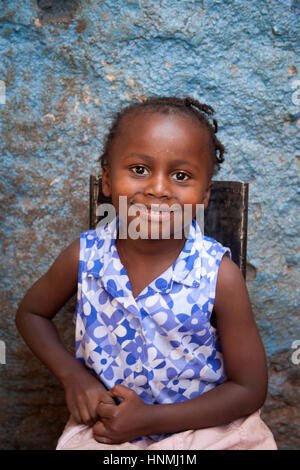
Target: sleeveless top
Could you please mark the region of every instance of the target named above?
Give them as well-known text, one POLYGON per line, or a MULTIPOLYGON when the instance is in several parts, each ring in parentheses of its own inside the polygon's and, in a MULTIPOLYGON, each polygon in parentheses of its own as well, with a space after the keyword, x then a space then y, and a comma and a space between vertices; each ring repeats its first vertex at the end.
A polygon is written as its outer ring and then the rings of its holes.
MULTIPOLYGON (((80 234, 80 252, 77 303, 74 319, 76 326, 76 357, 90 370, 99 377, 102 383, 110 390, 116 383, 131 388, 148 404, 165 404, 179 402, 193 398, 210 390, 226 380, 225 368, 216 330, 209 322, 213 310, 219 265, 224 254, 231 256, 230 250, 211 238, 203 236, 195 219, 190 223, 189 234, 183 249, 177 259, 166 271, 153 281, 134 299, 128 276, 119 258, 116 246, 118 223, 118 217, 108 224, 80 234)), ((155 440, 159 440, 169 435, 165 435, 151 436, 155 440)))

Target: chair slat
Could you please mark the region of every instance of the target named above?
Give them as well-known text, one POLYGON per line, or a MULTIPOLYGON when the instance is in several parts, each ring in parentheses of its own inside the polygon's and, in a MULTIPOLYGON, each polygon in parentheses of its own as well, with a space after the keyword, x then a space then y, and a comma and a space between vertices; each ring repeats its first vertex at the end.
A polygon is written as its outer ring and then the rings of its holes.
POLYGON ((233 261, 238 265, 242 272, 244 277, 246 277, 247 233, 248 217, 248 197, 249 183, 234 181, 214 181, 208 206, 204 214, 204 234, 213 238, 231 249, 233 261))

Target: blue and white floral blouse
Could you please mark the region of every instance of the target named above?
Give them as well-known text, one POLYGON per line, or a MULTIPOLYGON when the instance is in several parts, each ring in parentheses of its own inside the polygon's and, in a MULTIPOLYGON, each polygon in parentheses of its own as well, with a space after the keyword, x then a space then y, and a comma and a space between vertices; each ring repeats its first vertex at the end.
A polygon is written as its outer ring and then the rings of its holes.
MULTIPOLYGON (((131 388, 148 404, 165 404, 179 402, 193 398, 210 390, 226 380, 224 365, 216 330, 210 323, 214 302, 219 265, 224 254, 231 256, 230 250, 211 238, 202 235, 199 227, 195 220, 191 221, 189 234, 182 251, 174 263, 162 274, 148 285, 138 296, 134 298, 126 271, 119 258, 116 246, 116 238, 118 226, 118 217, 109 224, 95 230, 90 230, 80 234, 80 255, 77 305, 74 319, 76 323, 76 357, 97 375, 109 390, 117 383, 131 388)), ((167 435, 150 436, 158 441, 167 435)))

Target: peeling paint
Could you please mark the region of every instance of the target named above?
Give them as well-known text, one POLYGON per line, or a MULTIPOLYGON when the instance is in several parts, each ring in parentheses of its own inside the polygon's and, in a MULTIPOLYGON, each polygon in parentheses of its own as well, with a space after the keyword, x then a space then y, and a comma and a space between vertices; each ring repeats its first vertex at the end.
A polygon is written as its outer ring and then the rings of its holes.
POLYGON ((53 180, 50 182, 49 186, 52 186, 61 180, 61 176, 57 177, 53 180))
POLYGON ((297 73, 297 69, 296 66, 293 65, 288 67, 288 72, 290 76, 296 76, 298 72, 297 73))
POLYGON ((106 74, 105 77, 109 82, 112 82, 116 80, 116 77, 114 75, 106 74))

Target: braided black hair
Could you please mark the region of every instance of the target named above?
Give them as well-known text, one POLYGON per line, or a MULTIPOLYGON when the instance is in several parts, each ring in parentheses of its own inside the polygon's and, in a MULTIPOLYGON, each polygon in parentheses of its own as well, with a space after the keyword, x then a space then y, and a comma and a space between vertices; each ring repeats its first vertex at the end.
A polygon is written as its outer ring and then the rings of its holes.
POLYGON ((220 170, 220 165, 224 160, 225 148, 217 138, 216 134, 218 130, 218 125, 216 119, 212 119, 212 125, 209 119, 214 113, 214 109, 210 106, 202 103, 190 97, 183 98, 171 97, 150 97, 144 101, 131 104, 124 108, 116 114, 104 144, 104 150, 99 159, 102 165, 108 164, 110 150, 112 142, 120 131, 122 121, 126 115, 149 112, 156 112, 166 114, 176 114, 181 113, 197 119, 209 132, 211 143, 211 152, 213 163, 213 174, 215 174, 220 170))

